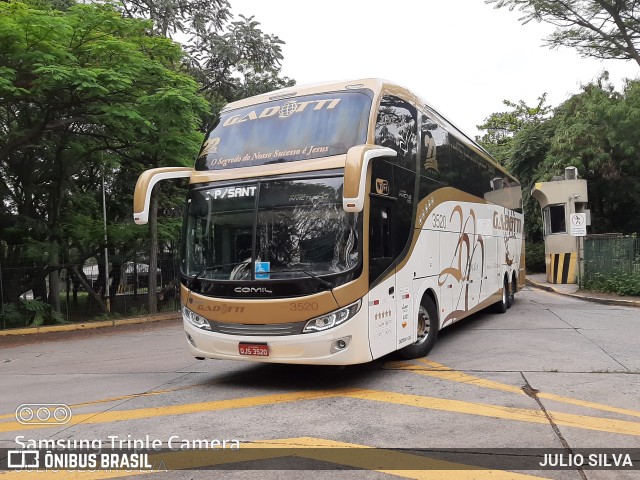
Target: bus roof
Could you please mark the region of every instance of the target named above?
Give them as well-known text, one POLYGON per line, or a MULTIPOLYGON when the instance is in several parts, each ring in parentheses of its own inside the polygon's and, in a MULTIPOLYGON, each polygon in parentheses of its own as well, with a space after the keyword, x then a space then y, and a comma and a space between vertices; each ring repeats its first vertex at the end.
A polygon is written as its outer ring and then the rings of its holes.
POLYGON ((427 102, 410 90, 391 81, 378 78, 363 78, 359 79, 328 81, 292 86, 250 97, 227 104, 220 113, 270 101, 326 92, 345 91, 361 89, 370 89, 376 98, 383 94, 390 94, 399 96, 413 103, 417 107, 425 109, 447 125, 448 129, 458 136, 471 147, 475 149, 491 163, 509 177, 517 181, 503 166, 499 164, 487 150, 476 142, 472 137, 459 128, 431 104, 427 102))

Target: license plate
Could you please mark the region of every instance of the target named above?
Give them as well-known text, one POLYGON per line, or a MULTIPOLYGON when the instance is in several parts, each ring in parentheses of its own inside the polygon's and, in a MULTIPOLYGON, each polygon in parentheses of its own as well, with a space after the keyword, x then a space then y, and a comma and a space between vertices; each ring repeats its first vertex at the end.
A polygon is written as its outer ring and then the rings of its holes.
POLYGON ((239 352, 241 355, 256 356, 268 356, 269 354, 268 345, 264 344, 253 344, 239 343, 239 352))

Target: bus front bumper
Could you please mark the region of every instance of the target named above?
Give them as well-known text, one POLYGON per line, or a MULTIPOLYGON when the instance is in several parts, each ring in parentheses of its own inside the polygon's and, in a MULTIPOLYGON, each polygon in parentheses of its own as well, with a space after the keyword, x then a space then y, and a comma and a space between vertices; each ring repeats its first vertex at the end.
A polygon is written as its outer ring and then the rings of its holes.
POLYGON ((183 318, 184 328, 189 349, 194 356, 214 359, 251 361, 256 362, 297 364, 342 365, 365 363, 372 360, 368 337, 368 308, 362 308, 355 316, 343 324, 323 332, 277 336, 240 336, 223 334, 197 328, 183 318), (240 344, 268 345, 268 356, 240 355, 240 344), (345 343, 343 348, 341 341, 345 343))

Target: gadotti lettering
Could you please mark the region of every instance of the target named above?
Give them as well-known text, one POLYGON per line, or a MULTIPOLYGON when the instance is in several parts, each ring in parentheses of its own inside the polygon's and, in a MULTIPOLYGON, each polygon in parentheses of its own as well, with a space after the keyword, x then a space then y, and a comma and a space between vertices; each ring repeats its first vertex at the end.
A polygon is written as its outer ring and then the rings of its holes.
POLYGON ((522 223, 521 219, 509 215, 501 214, 497 212, 494 212, 493 217, 493 228, 497 230, 501 230, 506 231, 512 233, 521 233, 522 229, 522 223))
POLYGON ((322 100, 305 101, 301 102, 289 101, 282 105, 267 107, 260 112, 253 110, 244 115, 233 115, 226 119, 223 124, 224 127, 244 122, 272 117, 277 114, 282 118, 287 118, 294 114, 306 111, 319 110, 329 110, 335 108, 339 103, 341 99, 320 99, 322 100))
POLYGON ((197 306, 197 310, 201 312, 213 312, 225 314, 228 313, 240 313, 244 312, 245 307, 229 306, 225 305, 227 304, 217 305, 204 305, 202 304, 197 306))

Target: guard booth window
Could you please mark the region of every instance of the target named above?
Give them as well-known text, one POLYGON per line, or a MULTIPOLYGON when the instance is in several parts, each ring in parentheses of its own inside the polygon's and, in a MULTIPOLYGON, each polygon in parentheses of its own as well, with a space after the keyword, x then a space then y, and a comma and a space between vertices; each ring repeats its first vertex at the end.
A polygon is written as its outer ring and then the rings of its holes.
POLYGON ((550 234, 565 233, 567 232, 566 227, 566 220, 565 207, 564 203, 559 205, 553 205, 546 207, 543 211, 544 232, 545 236, 550 234))

